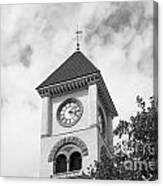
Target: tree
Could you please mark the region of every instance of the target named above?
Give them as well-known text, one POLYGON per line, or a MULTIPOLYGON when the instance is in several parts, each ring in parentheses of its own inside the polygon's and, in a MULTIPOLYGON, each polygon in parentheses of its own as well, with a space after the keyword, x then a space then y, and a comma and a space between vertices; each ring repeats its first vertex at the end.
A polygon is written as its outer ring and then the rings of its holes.
POLYGON ((89 165, 87 174, 84 173, 85 177, 87 175, 88 178, 118 180, 116 179, 127 180, 156 180, 158 175, 158 168, 157 164, 158 156, 158 117, 157 102, 154 97, 150 97, 150 106, 146 108, 146 104, 143 99, 138 95, 136 99, 138 107, 138 110, 135 116, 130 117, 129 121, 120 120, 116 128, 113 132, 114 136, 118 137, 118 141, 114 148, 114 153, 112 158, 108 157, 105 148, 101 148, 101 161, 97 162, 95 161, 94 165, 89 165))

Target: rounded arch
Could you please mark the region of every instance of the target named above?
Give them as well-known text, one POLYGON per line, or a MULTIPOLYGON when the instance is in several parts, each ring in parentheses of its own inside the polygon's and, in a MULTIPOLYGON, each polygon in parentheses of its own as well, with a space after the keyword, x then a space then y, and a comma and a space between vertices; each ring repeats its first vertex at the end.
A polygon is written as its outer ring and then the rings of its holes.
POLYGON ((70 157, 70 161, 69 159, 70 163, 70 171, 79 170, 82 168, 82 157, 80 153, 81 152, 75 151, 77 152, 73 152, 70 157))
POLYGON ((56 155, 57 153, 60 149, 61 148, 66 145, 69 144, 73 144, 80 148, 82 155, 83 156, 89 155, 88 154, 88 149, 85 143, 80 139, 78 137, 70 136, 71 137, 67 137, 60 140, 55 144, 50 152, 48 159, 48 162, 56 161, 56 155))

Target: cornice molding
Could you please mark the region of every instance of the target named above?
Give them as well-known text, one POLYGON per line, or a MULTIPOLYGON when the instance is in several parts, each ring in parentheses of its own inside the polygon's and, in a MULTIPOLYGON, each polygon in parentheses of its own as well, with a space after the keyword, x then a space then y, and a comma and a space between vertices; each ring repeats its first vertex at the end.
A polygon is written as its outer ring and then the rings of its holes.
POLYGON ((89 85, 97 83, 98 82, 100 77, 98 73, 93 73, 95 74, 92 74, 78 78, 71 80, 67 80, 69 81, 59 83, 52 85, 47 86, 42 88, 38 88, 37 90, 41 97, 56 97, 72 91, 75 90, 83 88, 87 88, 89 85))

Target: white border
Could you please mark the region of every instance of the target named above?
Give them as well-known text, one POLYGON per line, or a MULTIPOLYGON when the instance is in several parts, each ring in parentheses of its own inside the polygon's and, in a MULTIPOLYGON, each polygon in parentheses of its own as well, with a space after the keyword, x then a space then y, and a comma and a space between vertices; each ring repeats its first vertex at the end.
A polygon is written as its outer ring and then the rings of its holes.
MULTIPOLYGON (((163 78, 163 35, 162 37, 163 29, 163 0, 156 0, 159 4, 159 59, 159 89, 159 180, 154 182, 150 182, 124 181, 112 181, 106 180, 108 181, 92 180, 54 180, 38 178, 0 178, 0 185, 3 186, 23 186, 30 186, 40 186, 44 185, 49 186, 47 185, 67 186, 67 184, 71 184, 71 186, 74 186, 79 185, 77 186, 86 185, 91 185, 96 186, 100 184, 108 186, 117 185, 123 186, 124 185, 143 185, 141 184, 147 185, 151 185, 155 184, 159 185, 163 185, 163 155, 163 144, 162 146, 163 140, 163 100, 161 96, 162 94, 163 96, 163 84, 161 81, 163 78)), ((58 0, 0 0, 0 4, 7 4, 28 3, 32 3, 63 2, 91 2, 96 0, 78 0, 80 1, 74 0, 62 0, 64 1, 58 0)), ((97 1, 101 1, 103 0, 99 0, 97 1)), ((111 0, 114 1, 116 0, 111 0)))

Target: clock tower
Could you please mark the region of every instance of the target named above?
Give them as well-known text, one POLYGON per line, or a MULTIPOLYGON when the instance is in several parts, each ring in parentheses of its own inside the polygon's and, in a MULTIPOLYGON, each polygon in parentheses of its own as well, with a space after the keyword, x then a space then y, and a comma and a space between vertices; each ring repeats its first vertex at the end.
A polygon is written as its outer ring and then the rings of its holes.
POLYGON ((41 84, 36 89, 42 99, 42 121, 40 161, 40 177, 72 177, 81 175, 82 171, 86 171, 88 166, 94 163, 94 160, 100 161, 100 154, 102 147, 108 152, 108 156, 111 156, 111 152, 113 144, 112 129, 112 119, 117 116, 117 112, 100 72, 84 54, 78 49, 72 55, 41 84))

